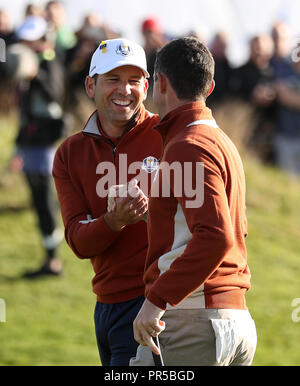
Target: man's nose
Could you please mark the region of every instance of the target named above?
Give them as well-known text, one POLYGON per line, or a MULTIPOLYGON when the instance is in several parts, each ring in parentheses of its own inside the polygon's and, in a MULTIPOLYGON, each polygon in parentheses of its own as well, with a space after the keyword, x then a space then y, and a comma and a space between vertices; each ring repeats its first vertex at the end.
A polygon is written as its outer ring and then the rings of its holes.
POLYGON ((123 95, 127 95, 131 94, 131 87, 129 83, 127 82, 120 82, 118 89, 121 94, 123 95))

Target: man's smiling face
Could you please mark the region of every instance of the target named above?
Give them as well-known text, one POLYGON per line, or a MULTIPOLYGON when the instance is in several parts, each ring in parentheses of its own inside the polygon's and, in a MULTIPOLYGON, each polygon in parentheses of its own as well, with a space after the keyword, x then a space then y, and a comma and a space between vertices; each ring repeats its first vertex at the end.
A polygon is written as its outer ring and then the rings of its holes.
POLYGON ((104 128, 108 126, 113 126, 121 128, 125 127, 128 122, 139 110, 147 94, 148 84, 141 69, 128 65, 126 66, 119 67, 105 74, 97 75, 94 80, 95 84, 93 88, 92 96, 94 99, 98 112, 101 123, 104 128))

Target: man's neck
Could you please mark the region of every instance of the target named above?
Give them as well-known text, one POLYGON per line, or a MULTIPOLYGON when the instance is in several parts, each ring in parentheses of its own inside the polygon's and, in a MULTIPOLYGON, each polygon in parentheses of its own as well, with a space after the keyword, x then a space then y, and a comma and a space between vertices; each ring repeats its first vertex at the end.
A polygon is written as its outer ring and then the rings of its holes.
POLYGON ((127 125, 115 125, 109 122, 105 124, 99 119, 100 124, 103 131, 108 137, 114 138, 118 138, 122 136, 125 130, 126 126, 127 125))
POLYGON ((114 138, 119 138, 121 137, 128 131, 137 124, 140 114, 140 109, 129 121, 121 122, 113 122, 109 120, 107 120, 103 117, 98 114, 98 117, 99 123, 103 132, 109 137, 114 138))
POLYGON ((160 111, 160 115, 161 119, 165 116, 170 112, 180 107, 193 102, 203 102, 206 100, 203 98, 198 98, 194 100, 186 100, 175 98, 170 98, 166 103, 164 111, 160 111))

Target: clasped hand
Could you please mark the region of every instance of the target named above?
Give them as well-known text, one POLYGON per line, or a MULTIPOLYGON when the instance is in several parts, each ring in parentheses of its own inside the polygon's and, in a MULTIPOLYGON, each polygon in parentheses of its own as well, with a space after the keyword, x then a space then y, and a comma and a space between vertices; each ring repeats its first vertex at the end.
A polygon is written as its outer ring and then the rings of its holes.
POLYGON ((107 212, 105 216, 105 220, 112 230, 119 231, 128 224, 134 224, 142 220, 146 220, 146 215, 148 208, 148 199, 143 192, 137 185, 137 180, 134 179, 127 184, 123 185, 115 185, 110 188, 108 198, 108 205, 107 212))

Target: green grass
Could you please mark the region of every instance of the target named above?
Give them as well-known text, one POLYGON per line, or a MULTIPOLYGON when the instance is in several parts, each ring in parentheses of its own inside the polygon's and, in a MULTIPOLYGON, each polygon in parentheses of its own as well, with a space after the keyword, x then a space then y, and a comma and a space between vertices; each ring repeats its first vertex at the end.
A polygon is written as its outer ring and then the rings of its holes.
MULTIPOLYGON (((21 175, 10 173, 4 168, 12 152, 12 144, 15 133, 15 121, 12 116, 4 120, 3 116, 0 120, 0 263, 0 297, 6 301, 6 323, 0 323, 0 365, 99 365, 93 322, 93 314, 95 299, 90 282, 94 274, 89 261, 79 261, 64 243, 60 246, 59 252, 64 264, 64 276, 60 278, 46 278, 42 280, 28 281, 19 278, 24 270, 38 267, 43 258, 40 236, 37 230, 35 217, 30 207, 29 193, 21 175)), ((292 322, 292 310, 291 303, 294 298, 300 298, 299 262, 300 240, 300 181, 289 177, 274 168, 267 167, 248 157, 244 157, 247 180, 248 236, 247 240, 249 263, 252 274, 252 288, 247 295, 247 302, 257 326, 258 336, 258 344, 254 365, 300 365, 300 323, 292 322)))
POLYGON ((75 257, 64 241, 59 248, 59 254, 64 264, 64 276, 57 278, 47 278, 31 281, 19 279, 24 271, 37 268, 43 260, 43 250, 35 216, 30 206, 30 198, 28 190, 22 175, 9 173, 5 168, 13 150, 12 145, 15 134, 15 121, 11 118, 5 120, 1 117, 0 124, 0 144, 1 148, 0 163, 1 178, 0 199, 0 298, 4 299, 6 304, 6 323, 0 323, 0 365, 100 365, 93 323, 93 314, 96 298, 92 291, 91 280, 93 276, 92 266, 89 261, 81 261, 75 257))
POLYGON ((247 242, 249 260, 252 276, 252 288, 247 295, 248 305, 257 324, 258 336, 258 345, 254 365, 279 365, 283 366, 300 364, 300 323, 292 322, 292 313, 294 309, 291 305, 293 298, 300 298, 300 282, 299 278, 300 268, 299 260, 300 244, 299 230, 300 226, 300 180, 289 176, 273 168, 264 166, 253 160, 246 160, 245 165, 248 189, 247 198, 249 235, 247 242))

